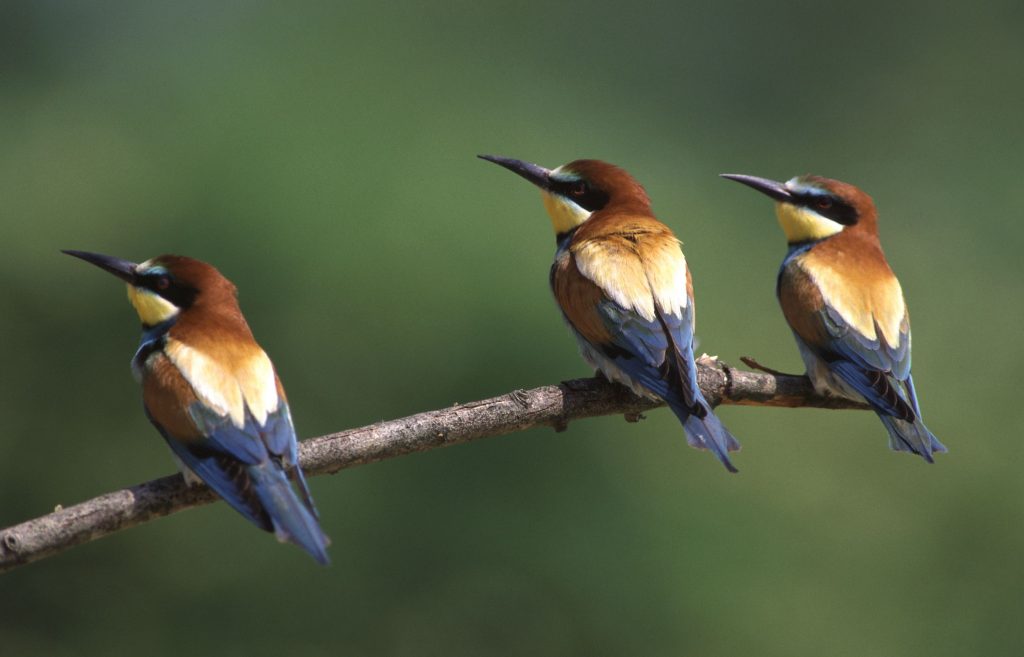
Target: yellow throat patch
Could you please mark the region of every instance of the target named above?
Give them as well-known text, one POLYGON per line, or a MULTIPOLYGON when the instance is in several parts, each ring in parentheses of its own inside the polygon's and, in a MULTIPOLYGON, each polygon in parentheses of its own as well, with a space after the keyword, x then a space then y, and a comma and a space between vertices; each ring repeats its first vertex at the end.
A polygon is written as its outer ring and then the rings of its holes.
POLYGON ((143 288, 137 288, 129 283, 127 290, 129 300, 136 311, 142 323, 147 326, 155 326, 177 315, 179 310, 175 305, 151 291, 143 288))
POLYGON ((555 234, 561 234, 569 231, 583 223, 590 217, 591 212, 583 208, 570 200, 558 195, 542 190, 542 198, 545 208, 551 219, 555 234))
POLYGON ((775 208, 778 221, 787 238, 790 243, 818 240, 837 234, 843 230, 843 225, 819 215, 809 208, 781 202, 776 202, 775 208))

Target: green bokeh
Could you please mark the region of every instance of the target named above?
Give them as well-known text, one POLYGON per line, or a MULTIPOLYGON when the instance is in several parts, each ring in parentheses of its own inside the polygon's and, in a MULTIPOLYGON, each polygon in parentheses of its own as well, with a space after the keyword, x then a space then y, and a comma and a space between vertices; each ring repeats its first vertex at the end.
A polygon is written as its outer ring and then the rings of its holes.
POLYGON ((0 577, 0 655, 212 654, 395 655, 1015 655, 1024 643, 1021 366, 1024 131, 1024 9, 1020 2, 840 4, 744 1, 700 6, 624 3, 121 3, 6 2, 0 5, 0 188, 5 257, 0 262, 0 527, 173 470, 166 448, 145 420, 128 366, 139 331, 120 284, 57 251, 75 247, 137 259, 175 251, 213 262, 240 287, 242 307, 286 383, 300 434, 310 436, 587 374, 546 290, 553 238, 535 191, 508 173, 473 157, 483 151, 552 165, 587 155, 624 165, 645 184, 661 217, 683 238, 696 281, 701 349, 735 363, 742 353, 784 369, 799 369, 799 358, 771 293, 784 242, 765 198, 715 176, 727 171, 783 178, 810 171, 860 184, 880 205, 884 244, 913 309, 916 379, 929 425, 951 450, 934 467, 887 450, 884 430, 870 414, 724 407, 719 414, 744 444, 738 477, 727 476, 710 456, 688 449, 673 418, 659 410, 638 426, 609 417, 575 423, 566 434, 536 431, 362 467, 310 482, 334 544, 330 569, 256 531, 223 504, 182 512, 0 577))

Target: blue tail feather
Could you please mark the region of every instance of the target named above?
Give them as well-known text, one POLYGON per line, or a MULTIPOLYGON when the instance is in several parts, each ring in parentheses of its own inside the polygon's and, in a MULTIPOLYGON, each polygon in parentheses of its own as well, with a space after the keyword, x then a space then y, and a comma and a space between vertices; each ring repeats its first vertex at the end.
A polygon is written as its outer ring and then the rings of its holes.
POLYGON ((691 414, 684 422, 684 426, 688 442, 692 446, 699 448, 708 449, 715 455, 729 472, 737 473, 738 469, 734 466, 728 456, 727 452, 739 449, 739 445, 735 438, 729 433, 714 414, 709 413, 703 419, 691 414))
POLYGON ((948 449, 924 426, 912 378, 909 374, 905 380, 900 381, 890 373, 870 372, 848 361, 839 361, 828 365, 831 369, 863 396, 876 413, 888 431, 890 448, 895 451, 903 451, 919 455, 929 463, 934 463, 932 453, 945 453, 948 449), (873 381, 872 375, 880 378, 873 381))
POLYGON ((945 453, 948 449, 927 428, 919 418, 914 422, 908 422, 883 413, 877 414, 888 431, 890 439, 889 444, 894 451, 904 451, 919 455, 929 463, 933 462, 932 453, 945 453))
POLYGON ((675 403, 670 402, 669 405, 683 424, 688 443, 693 447, 710 450, 719 460, 729 472, 737 473, 738 469, 734 466, 728 456, 728 451, 736 451, 740 449, 740 445, 708 407, 705 417, 701 418, 675 403))
POLYGON ((187 446, 165 434, 166 441, 180 461, 200 478, 233 508, 255 525, 266 531, 274 531, 279 539, 293 542, 307 551, 321 564, 330 563, 325 551, 330 542, 318 525, 316 511, 301 471, 295 467, 303 498, 308 502, 308 506, 300 500, 277 459, 267 459, 253 466, 221 455, 198 455, 187 446), (251 490, 239 486, 235 468, 243 469, 252 485, 251 490))
POLYGON ((296 483, 302 496, 303 501, 306 507, 318 521, 320 517, 319 512, 313 500, 310 492, 303 472, 301 467, 296 466, 291 469, 289 475, 296 483))
POLYGON ((647 394, 661 398, 668 404, 683 425, 689 445, 712 451, 730 472, 737 472, 726 452, 739 449, 739 444, 715 416, 700 391, 693 351, 693 327, 692 302, 672 313, 655 305, 655 318, 645 318, 632 309, 624 308, 606 297, 596 308, 612 339, 607 343, 593 344, 576 329, 566 314, 566 318, 578 341, 584 358, 612 380, 622 382, 639 394, 647 394), (695 409, 702 417, 694 416, 695 409))
MULTIPOLYGON (((693 407, 687 404, 683 398, 684 393, 679 388, 675 388, 653 368, 644 366, 633 359, 616 358, 607 363, 626 374, 645 388, 664 400, 683 425, 688 444, 694 448, 710 450, 730 472, 737 473, 738 469, 734 466, 728 456, 727 452, 740 450, 740 444, 728 431, 715 415, 696 385, 691 392, 695 399, 695 404, 703 408, 705 415, 702 419, 692 413, 693 407)), ((612 373, 611 378, 618 378, 612 373)))
POLYGON ((247 472, 253 484, 253 489, 273 525, 273 529, 279 540, 292 542, 304 549, 320 563, 324 565, 330 563, 326 551, 329 541, 320 528, 313 509, 308 507, 300 500, 282 468, 272 461, 248 467, 247 472))

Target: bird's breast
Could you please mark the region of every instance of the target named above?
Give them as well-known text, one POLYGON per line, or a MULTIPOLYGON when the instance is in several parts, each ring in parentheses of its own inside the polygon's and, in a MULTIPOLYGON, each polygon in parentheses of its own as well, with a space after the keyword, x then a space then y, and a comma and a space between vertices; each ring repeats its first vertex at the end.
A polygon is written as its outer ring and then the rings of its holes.
POLYGON ((550 280, 553 294, 567 321, 580 335, 592 344, 599 345, 610 343, 612 338, 598 311, 598 305, 605 297, 603 291, 592 281, 581 274, 572 255, 563 249, 558 255, 552 267, 550 280))
POLYGON ((149 416, 167 435, 184 442, 201 439, 203 435, 192 417, 190 410, 199 400, 193 388, 178 369, 162 351, 156 351, 146 359, 141 378, 144 405, 149 416))

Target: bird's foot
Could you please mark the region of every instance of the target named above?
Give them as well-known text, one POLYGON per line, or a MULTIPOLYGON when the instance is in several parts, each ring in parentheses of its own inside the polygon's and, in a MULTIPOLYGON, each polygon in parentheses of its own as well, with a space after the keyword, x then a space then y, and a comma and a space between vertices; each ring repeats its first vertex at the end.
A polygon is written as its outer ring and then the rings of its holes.
POLYGON ((623 416, 626 422, 631 423, 637 423, 647 418, 645 415, 639 412, 635 412, 633 413, 625 413, 623 416))
POLYGON ((194 472, 179 459, 176 455, 172 454, 172 456, 177 466, 187 488, 193 488, 204 484, 202 478, 194 472))
POLYGON ((186 487, 190 489, 202 486, 205 482, 196 474, 190 471, 183 471, 182 474, 186 487))

